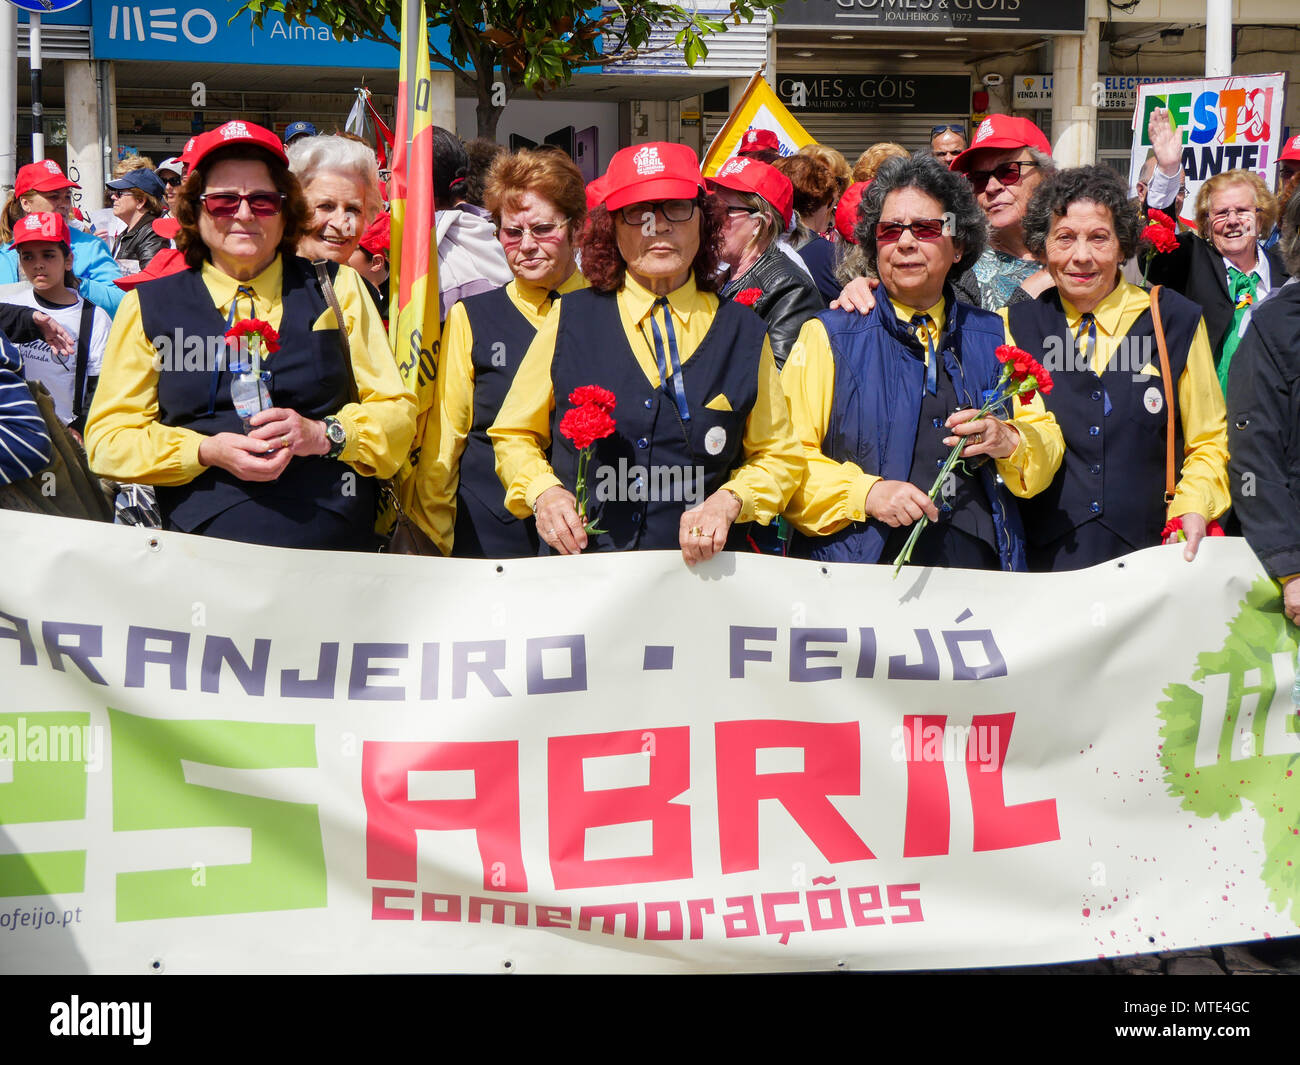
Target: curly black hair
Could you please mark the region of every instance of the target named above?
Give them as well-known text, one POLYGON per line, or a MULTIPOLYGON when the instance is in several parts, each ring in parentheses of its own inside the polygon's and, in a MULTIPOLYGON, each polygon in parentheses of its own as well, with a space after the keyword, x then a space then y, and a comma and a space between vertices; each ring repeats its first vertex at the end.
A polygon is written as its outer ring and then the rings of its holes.
POLYGON ((963 255, 949 275, 954 277, 968 269, 983 252, 987 241, 987 220, 977 204, 969 180, 963 175, 950 171, 927 152, 918 152, 909 157, 892 157, 884 162, 863 194, 859 206, 859 218, 854 234, 873 275, 877 269, 876 224, 880 221, 885 199, 890 192, 906 188, 915 188, 938 201, 952 226, 952 239, 963 246, 963 255))
POLYGON ((1061 170, 1049 176, 1034 193, 1026 210, 1023 222, 1025 246, 1038 257, 1043 256, 1053 223, 1066 215, 1070 206, 1077 201, 1088 201, 1107 209, 1111 215, 1113 228, 1120 245, 1122 259, 1127 259, 1136 254, 1141 228, 1136 203, 1130 199, 1127 185, 1117 171, 1103 164, 1061 170))

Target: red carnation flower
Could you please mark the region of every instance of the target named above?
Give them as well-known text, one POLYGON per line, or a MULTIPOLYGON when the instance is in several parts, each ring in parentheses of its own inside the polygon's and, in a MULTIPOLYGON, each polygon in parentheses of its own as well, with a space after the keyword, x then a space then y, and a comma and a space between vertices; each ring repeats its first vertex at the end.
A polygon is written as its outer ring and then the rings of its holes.
POLYGON ((570 409, 562 418, 559 427, 560 434, 571 441, 579 452, 589 447, 597 440, 607 437, 613 433, 615 428, 615 421, 604 408, 593 403, 588 403, 570 409))
MULTIPOLYGON (((1182 515, 1169 519, 1159 535, 1161 543, 1177 532, 1179 541, 1186 540, 1182 515)), ((1221 537, 1226 535, 1218 520, 1211 520, 1207 526, 1206 535, 1212 537, 1221 537)))
POLYGON ((610 390, 594 385, 587 385, 574 389, 569 396, 569 401, 572 406, 579 407, 590 404, 601 408, 607 411, 612 411, 616 404, 616 397, 610 390))
POLYGON ((734 302, 747 306, 753 307, 763 294, 761 288, 751 287, 738 292, 733 298, 734 302))
POLYGON ((1177 228, 1173 219, 1162 211, 1152 209, 1147 212, 1147 221, 1153 225, 1167 228, 1171 230, 1177 228))
POLYGON ((277 331, 267 322, 259 319, 251 318, 236 322, 224 335, 231 341, 238 343, 242 336, 259 336, 267 353, 273 353, 279 350, 279 339, 277 331))
POLYGON ((1179 245, 1176 233, 1171 228, 1161 225, 1148 225, 1141 233, 1141 241, 1150 244, 1157 253, 1165 254, 1176 250, 1179 245))

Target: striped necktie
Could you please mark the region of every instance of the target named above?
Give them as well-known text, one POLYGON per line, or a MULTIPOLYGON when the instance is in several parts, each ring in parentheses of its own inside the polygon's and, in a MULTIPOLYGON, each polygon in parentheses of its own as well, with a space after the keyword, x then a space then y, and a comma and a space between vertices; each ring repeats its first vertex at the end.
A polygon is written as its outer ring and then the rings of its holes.
POLYGON ((910 319, 910 323, 917 333, 918 339, 926 349, 927 355, 925 389, 932 396, 937 394, 937 359, 931 326, 933 321, 928 314, 920 313, 915 315, 910 319))
POLYGON ((683 423, 689 422, 691 417, 686 398, 680 357, 668 299, 662 296, 656 299, 650 315, 650 320, 657 362, 662 388, 674 397, 679 414, 683 423), (654 312, 661 309, 664 322, 664 332, 667 336, 667 350, 654 312))

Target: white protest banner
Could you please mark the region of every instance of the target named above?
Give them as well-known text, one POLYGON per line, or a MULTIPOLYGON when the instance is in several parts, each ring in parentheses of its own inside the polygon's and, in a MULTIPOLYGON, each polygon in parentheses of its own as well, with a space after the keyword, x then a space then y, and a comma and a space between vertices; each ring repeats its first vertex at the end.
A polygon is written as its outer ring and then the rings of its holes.
POLYGON ((1167 107, 1184 143, 1182 163, 1188 189, 1182 210, 1183 221, 1194 227, 1194 208, 1198 187, 1212 175, 1235 169, 1252 170, 1273 190, 1277 160, 1283 135, 1286 74, 1276 73, 1175 81, 1139 85, 1133 124, 1133 149, 1131 154, 1129 184, 1134 189, 1142 167, 1151 153, 1148 123, 1153 108, 1167 107))
POLYGON ((906 570, 726 554, 692 571, 675 552, 482 562, 281 550, 0 511, 11 561, 0 594, 0 964, 5 972, 685 971, 939 968, 1056 962, 1294 933, 1300 741, 1292 699, 1294 632, 1243 540, 1208 539, 1191 565, 1177 548, 1155 548, 1085 572, 1042 576, 906 570))

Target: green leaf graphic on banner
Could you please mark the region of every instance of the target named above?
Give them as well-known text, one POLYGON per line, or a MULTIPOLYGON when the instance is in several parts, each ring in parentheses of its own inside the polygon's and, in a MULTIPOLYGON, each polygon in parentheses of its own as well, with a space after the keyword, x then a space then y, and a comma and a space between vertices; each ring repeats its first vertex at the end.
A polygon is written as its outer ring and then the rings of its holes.
POLYGON ((179 868, 122 873, 117 876, 117 921, 127 921, 326 907, 326 871, 317 805, 263 798, 185 782, 182 761, 238 769, 316 768, 315 729, 309 725, 207 720, 197 721, 154 720, 111 709, 114 831, 215 827, 243 827, 251 830, 251 862, 244 864, 208 866, 196 884, 193 865, 202 855, 177 854, 179 868))
MULTIPOLYGON (((0 825, 81 820, 85 818, 87 793, 85 736, 91 720, 88 713, 48 713, 0 714, 0 759, 12 761, 12 780, 0 785, 0 825)), ((84 892, 85 851, 67 851, 0 855, 0 898, 84 892)))
POLYGON ((1192 681, 1204 683, 1204 694, 1184 684, 1172 683, 1164 690, 1169 699, 1157 705, 1164 723, 1162 762, 1170 794, 1182 799, 1181 807, 1201 817, 1226 819, 1242 812, 1243 800, 1252 804, 1263 822, 1264 863, 1260 873, 1274 907, 1300 925, 1300 776, 1297 772, 1297 720, 1289 691, 1277 691, 1275 662, 1285 667, 1297 649, 1293 630, 1286 620, 1276 585, 1260 578, 1249 591, 1220 651, 1199 653, 1192 681), (1197 766, 1198 737, 1204 756, 1205 765, 1197 766), (1212 743, 1218 760, 1207 756, 1212 743))

